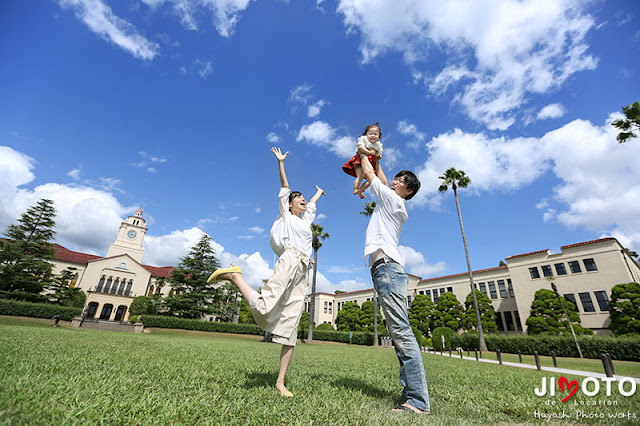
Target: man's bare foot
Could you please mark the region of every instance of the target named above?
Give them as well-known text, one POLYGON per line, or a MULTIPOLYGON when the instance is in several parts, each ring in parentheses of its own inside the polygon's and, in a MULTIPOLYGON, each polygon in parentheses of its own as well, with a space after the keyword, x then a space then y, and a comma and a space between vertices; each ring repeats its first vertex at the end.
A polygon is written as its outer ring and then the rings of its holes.
POLYGON ((293 397, 293 394, 285 387, 284 383, 281 383, 277 382, 275 388, 279 391, 282 396, 289 397, 293 397))
POLYGON ((427 411, 419 409, 405 402, 402 405, 398 406, 391 410, 391 411, 395 413, 406 412, 412 412, 416 414, 428 415, 431 414, 430 411, 427 411))

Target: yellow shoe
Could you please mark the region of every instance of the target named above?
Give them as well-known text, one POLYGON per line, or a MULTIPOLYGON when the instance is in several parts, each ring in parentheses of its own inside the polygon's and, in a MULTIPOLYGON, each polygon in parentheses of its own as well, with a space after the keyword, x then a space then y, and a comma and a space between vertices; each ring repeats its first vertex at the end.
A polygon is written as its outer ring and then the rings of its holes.
POLYGON ((288 391, 284 393, 281 393, 281 396, 289 398, 295 396, 289 391, 288 391))
POLYGON ((208 279, 207 282, 209 284, 219 280, 219 276, 224 274, 231 273, 241 273, 241 268, 238 266, 232 265, 232 266, 228 268, 224 268, 216 270, 208 279))

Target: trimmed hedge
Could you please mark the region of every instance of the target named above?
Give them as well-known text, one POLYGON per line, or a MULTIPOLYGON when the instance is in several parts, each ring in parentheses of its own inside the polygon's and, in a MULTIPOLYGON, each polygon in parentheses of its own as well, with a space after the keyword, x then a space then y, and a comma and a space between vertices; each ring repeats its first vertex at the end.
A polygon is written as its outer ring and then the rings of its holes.
MULTIPOLYGON (((515 336, 490 334, 485 336, 485 342, 489 351, 499 350, 504 353, 520 353, 532 355, 535 350, 541 355, 551 355, 552 350, 557 356, 568 357, 575 357, 579 356, 574 340, 571 336, 553 336, 547 335, 529 336, 523 335, 515 336)), ((614 360, 640 361, 640 336, 633 338, 599 337, 578 336, 577 339, 584 357, 598 359, 601 353, 609 353, 614 360)), ((452 342, 454 346, 459 346, 466 350, 479 349, 478 335, 457 335, 452 342)))
POLYGON ((238 324, 219 322, 206 321, 191 319, 184 319, 166 316, 145 315, 141 315, 137 318, 147 327, 166 328, 216 332, 242 334, 261 335, 265 334, 260 327, 254 324, 238 324))
POLYGON ((23 301, 19 301, 4 299, 0 299, 0 314, 5 315, 20 316, 51 319, 54 315, 59 315, 62 320, 71 321, 76 316, 81 314, 82 310, 81 308, 68 307, 47 303, 34 303, 23 301))

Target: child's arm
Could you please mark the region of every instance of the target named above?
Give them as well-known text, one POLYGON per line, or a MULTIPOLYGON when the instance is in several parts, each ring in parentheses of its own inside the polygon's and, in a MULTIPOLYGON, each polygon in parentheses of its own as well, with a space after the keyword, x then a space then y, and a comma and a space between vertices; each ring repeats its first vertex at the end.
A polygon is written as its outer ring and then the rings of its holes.
POLYGON ((314 195, 309 202, 316 203, 322 195, 326 195, 323 189, 322 189, 316 185, 317 192, 314 195))
POLYGON ((271 151, 274 153, 278 162, 280 179, 281 181, 281 186, 284 188, 289 188, 288 182, 286 176, 284 165, 284 161, 289 153, 289 151, 282 155, 280 148, 272 147, 271 151))
POLYGON ((360 155, 377 155, 377 151, 376 151, 372 149, 368 149, 362 145, 358 145, 358 148, 357 153, 360 155))

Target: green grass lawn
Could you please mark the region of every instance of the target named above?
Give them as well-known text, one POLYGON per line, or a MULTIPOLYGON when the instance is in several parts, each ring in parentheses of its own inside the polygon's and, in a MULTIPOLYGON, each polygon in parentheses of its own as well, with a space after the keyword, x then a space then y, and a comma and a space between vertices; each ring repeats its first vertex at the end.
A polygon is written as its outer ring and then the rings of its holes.
POLYGON ((320 343, 311 345, 299 344, 294 354, 286 384, 296 397, 283 399, 274 389, 280 349, 279 345, 261 343, 254 337, 153 329, 151 333, 135 334, 72 329, 67 326, 53 328, 50 321, 0 317, 0 424, 322 424, 503 424, 544 423, 545 419, 536 416, 534 412, 570 416, 561 423, 633 424, 640 420, 640 388, 632 398, 619 395, 616 386, 611 397, 601 394, 590 398, 579 392, 567 403, 561 403, 562 395, 538 397, 533 393, 547 373, 424 354, 433 414, 429 416, 389 413, 401 391, 398 379, 398 363, 394 351, 388 349, 320 343), (611 421, 608 416, 625 412, 636 418, 611 421), (589 402, 617 403, 613 406, 574 405, 589 402), (606 417, 576 419, 576 412, 606 417))
MULTIPOLYGON (((575 370, 590 372, 605 373, 603 365, 600 359, 557 357, 557 367, 575 370)), ((640 363, 627 361, 613 360, 614 367, 616 375, 620 375, 640 378, 640 363)), ((502 360, 504 361, 520 363, 519 356, 515 354, 502 353, 502 360)), ((544 367, 553 367, 553 361, 551 356, 540 356, 541 365, 544 367)), ((522 355, 522 363, 526 364, 535 365, 535 359, 533 355, 522 355)), ((496 352, 483 352, 481 356, 485 359, 497 360, 496 352)), ((451 357, 460 357, 454 350, 451 357)), ((474 351, 470 351, 469 356, 475 357, 474 351)), ((463 356, 467 356, 467 352, 463 351, 463 356)), ((448 355, 448 351, 443 352, 448 355)))

